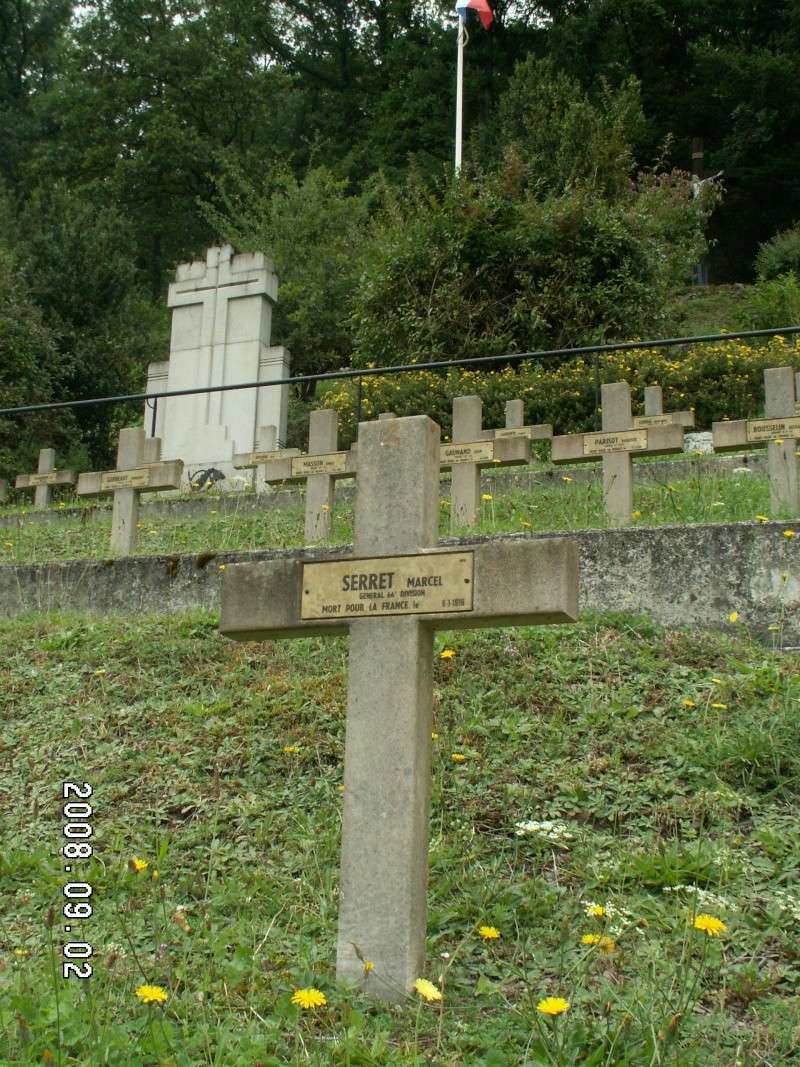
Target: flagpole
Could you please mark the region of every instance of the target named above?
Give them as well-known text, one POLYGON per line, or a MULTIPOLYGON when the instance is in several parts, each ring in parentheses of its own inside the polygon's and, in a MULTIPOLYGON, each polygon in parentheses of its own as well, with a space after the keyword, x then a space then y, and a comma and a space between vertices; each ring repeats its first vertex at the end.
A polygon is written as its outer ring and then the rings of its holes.
POLYGON ((455 171, 456 177, 460 173, 462 162, 463 116, 463 63, 466 32, 465 22, 459 13, 458 32, 457 75, 456 106, 455 149, 455 171))

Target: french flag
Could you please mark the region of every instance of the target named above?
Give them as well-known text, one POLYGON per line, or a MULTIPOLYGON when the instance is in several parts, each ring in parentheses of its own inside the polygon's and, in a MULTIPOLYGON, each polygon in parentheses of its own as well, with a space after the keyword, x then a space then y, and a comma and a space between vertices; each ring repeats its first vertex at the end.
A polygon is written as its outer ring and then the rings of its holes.
POLYGON ((456 0, 456 10, 462 22, 466 22, 466 15, 467 9, 472 9, 476 11, 484 28, 488 30, 492 24, 494 18, 492 9, 489 5, 488 0, 456 0))

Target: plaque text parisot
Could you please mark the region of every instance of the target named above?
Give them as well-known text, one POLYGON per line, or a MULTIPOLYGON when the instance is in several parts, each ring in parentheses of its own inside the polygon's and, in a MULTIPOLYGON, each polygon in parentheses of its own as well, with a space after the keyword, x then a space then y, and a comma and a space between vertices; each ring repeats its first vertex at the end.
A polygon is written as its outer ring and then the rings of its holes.
POLYGON ((474 554, 470 552, 453 552, 304 564, 301 617, 305 619, 337 619, 412 614, 434 614, 472 610, 474 554))

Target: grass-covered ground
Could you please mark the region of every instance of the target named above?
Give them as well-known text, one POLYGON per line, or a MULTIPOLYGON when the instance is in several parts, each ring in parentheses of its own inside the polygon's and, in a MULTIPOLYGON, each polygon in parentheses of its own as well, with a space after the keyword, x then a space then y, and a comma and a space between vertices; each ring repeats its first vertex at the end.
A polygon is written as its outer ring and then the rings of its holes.
MULTIPOLYGON (((142 555, 244 549, 296 547, 304 544, 304 522, 302 508, 240 513, 215 512, 213 507, 205 518, 184 520, 170 516, 145 518, 140 525, 137 553, 142 555)), ((635 522, 644 525, 746 521, 760 516, 778 519, 793 517, 769 513, 769 487, 765 476, 748 474, 737 477, 697 476, 671 482, 635 484, 635 522)), ((486 534, 533 531, 559 531, 608 526, 603 506, 601 484, 576 481, 567 469, 556 474, 561 484, 505 494, 484 493, 481 522, 477 532, 486 534)), ((71 518, 50 526, 24 521, 18 529, 0 529, 0 562, 21 562, 104 557, 109 554, 110 517, 103 521, 85 523, 71 518)), ((352 504, 335 505, 332 544, 343 544, 352 541, 352 504)), ((449 531, 449 501, 442 498, 440 532, 445 537, 449 531)))
POLYGON ((800 891, 800 669, 796 658, 780 657, 733 635, 670 631, 626 617, 587 619, 577 626, 436 636, 428 958, 425 974, 444 994, 437 1003, 414 996, 390 1011, 335 983, 333 967, 346 679, 346 639, 239 645, 222 640, 210 615, 109 618, 48 617, 0 623, 0 1060, 1 1064, 222 1065, 518 1065, 772 1067, 796 1062, 800 1033, 798 1010, 800 891), (69 937, 94 945, 92 979, 61 979, 63 927, 62 785, 64 781, 92 783, 93 855, 68 876, 93 885, 92 912, 69 937), (325 993, 326 1005, 306 1012, 290 1004, 293 991, 312 986, 325 993), (167 1001, 147 1007, 134 993, 143 983, 163 987, 167 1001), (536 1010, 543 997, 564 997, 570 1010, 553 1018, 536 1010), (718 938, 692 926, 698 912, 723 922, 718 938), (496 927, 500 938, 482 939, 480 926, 496 927))

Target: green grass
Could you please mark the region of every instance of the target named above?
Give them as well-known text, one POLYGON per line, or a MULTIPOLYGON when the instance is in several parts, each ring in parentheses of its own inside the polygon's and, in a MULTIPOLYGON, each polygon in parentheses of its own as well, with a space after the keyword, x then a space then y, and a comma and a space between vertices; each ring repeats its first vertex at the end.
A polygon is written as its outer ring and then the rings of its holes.
MULTIPOLYGON (((205 518, 185 520, 170 516, 147 518, 140 524, 137 555, 296 547, 304 544, 304 524, 302 508, 251 513, 214 514, 213 508, 205 518)), ((637 484, 634 489, 635 520, 638 525, 653 525, 745 521, 770 514, 767 478, 750 474, 736 478, 700 476, 673 482, 637 484)), ((574 472, 564 471, 557 475, 563 484, 507 493, 484 494, 494 499, 483 499, 480 526, 471 532, 484 534, 534 531, 560 531, 607 526, 600 484, 572 481, 574 472)), ((103 558, 109 556, 110 518, 88 524, 72 518, 49 526, 23 522, 21 528, 0 530, 0 562, 32 562, 61 559, 103 558)), ((344 503, 334 507, 332 544, 346 544, 352 540, 352 505, 344 503)), ((440 532, 443 537, 449 533, 449 502, 442 499, 440 532)))
POLYGON ((691 287, 674 294, 668 306, 668 312, 672 324, 671 334, 685 336, 714 335, 724 331, 735 331, 741 328, 742 305, 753 287, 742 285, 719 285, 717 286, 691 287))
POLYGON ((336 982, 333 969, 346 681, 346 639, 237 645, 220 638, 215 617, 199 614, 126 618, 40 617, 0 623, 0 808, 0 1063, 78 1065, 413 1065, 510 1067, 554 1063, 594 1067, 781 1065, 796 1062, 800 840, 800 669, 797 662, 730 635, 671 630, 625 616, 589 618, 576 626, 438 635, 437 650, 452 648, 454 659, 436 657, 427 978, 445 985, 441 1005, 418 1000, 388 1011, 336 982), (60 977, 62 929, 61 782, 91 782, 95 853, 70 876, 94 885, 93 911, 76 936, 95 946, 90 983, 60 977), (325 991, 327 1007, 303 1013, 289 1003, 292 990, 311 985, 325 991), (691 928, 694 910, 712 913, 728 926, 719 940, 691 928), (163 986, 169 997, 163 1008, 146 1008, 133 992, 143 982, 163 986), (567 997, 571 1011, 550 1022, 535 1009, 541 997, 567 997), (515 834, 521 820, 556 820, 550 833, 515 834), (580 942, 586 932, 614 937, 611 955, 580 942), (611 906, 605 920, 586 916, 585 901, 611 906), (480 924, 497 926, 502 938, 484 942, 476 931, 480 924), (133 855, 150 865, 137 875, 127 869, 133 855))

